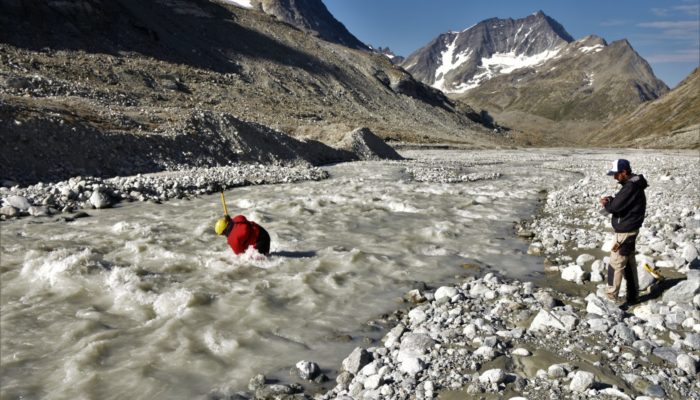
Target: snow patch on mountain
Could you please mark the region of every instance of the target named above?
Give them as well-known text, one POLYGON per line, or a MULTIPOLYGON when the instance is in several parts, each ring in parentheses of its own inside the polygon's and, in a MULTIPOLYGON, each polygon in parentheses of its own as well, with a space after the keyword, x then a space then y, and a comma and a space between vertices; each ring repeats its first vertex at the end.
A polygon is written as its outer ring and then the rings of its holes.
POLYGON ((593 52, 599 52, 603 50, 605 46, 604 46, 601 44, 596 44, 598 45, 590 46, 584 46, 579 48, 579 51, 584 53, 593 52))
MULTIPOLYGON (((551 50, 547 50, 537 54, 530 56, 523 54, 518 55, 513 51, 506 53, 495 53, 490 57, 481 58, 480 64, 477 68, 478 72, 468 81, 457 86, 452 90, 445 90, 445 88, 437 86, 438 82, 433 86, 439 89, 451 93, 463 93, 473 88, 478 86, 483 82, 499 75, 510 73, 518 69, 528 67, 539 65, 551 59, 556 58, 561 48, 561 46, 551 50)), ((443 60, 443 64, 438 70, 445 68, 449 71, 453 66, 446 67, 443 60)))
POLYGON ((442 53, 440 67, 437 68, 435 74, 436 80, 432 86, 444 92, 451 92, 446 86, 445 88, 446 74, 468 61, 473 51, 463 52, 458 54, 454 54, 457 46, 457 37, 455 37, 453 41, 448 45, 446 50, 442 53))
POLYGON ((222 1, 244 8, 252 9, 253 7, 251 3, 251 0, 222 0, 222 1))

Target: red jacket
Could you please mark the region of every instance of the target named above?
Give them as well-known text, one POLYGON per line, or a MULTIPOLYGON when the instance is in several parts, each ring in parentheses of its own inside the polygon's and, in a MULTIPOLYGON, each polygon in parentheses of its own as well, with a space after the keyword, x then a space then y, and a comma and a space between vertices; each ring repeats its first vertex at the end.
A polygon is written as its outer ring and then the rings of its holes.
POLYGON ((234 252, 236 254, 240 254, 245 252, 249 246, 253 246, 255 249, 260 233, 260 227, 255 222, 247 220, 245 216, 241 215, 236 215, 232 220, 233 226, 227 238, 228 243, 234 252))

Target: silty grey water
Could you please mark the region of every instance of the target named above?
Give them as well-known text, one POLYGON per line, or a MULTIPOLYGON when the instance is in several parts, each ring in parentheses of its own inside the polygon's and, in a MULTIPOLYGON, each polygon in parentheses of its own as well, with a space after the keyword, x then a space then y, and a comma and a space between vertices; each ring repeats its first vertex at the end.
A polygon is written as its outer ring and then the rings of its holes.
POLYGON ((238 258, 213 231, 213 222, 222 214, 218 195, 161 204, 131 203, 113 209, 90 211, 91 217, 68 223, 45 219, 24 219, 2 223, 2 323, 2 398, 192 399, 215 390, 244 390, 250 377, 259 372, 284 378, 288 369, 301 359, 312 360, 331 370, 369 333, 365 322, 397 308, 402 295, 421 281, 433 286, 454 281, 464 263, 478 261, 512 276, 523 277, 541 269, 541 260, 525 255, 527 244, 513 236, 512 223, 535 212, 539 190, 561 182, 571 174, 539 167, 542 160, 529 160, 526 153, 489 153, 502 161, 481 163, 474 152, 409 152, 427 163, 403 162, 363 162, 328 167, 332 177, 327 181, 239 188, 226 192, 230 213, 242 213, 266 227, 272 236, 272 257, 263 260, 251 253, 238 258), (405 169, 429 166, 439 172, 444 161, 466 165, 466 171, 502 171, 501 179, 462 183, 415 182, 405 169), (338 340, 350 334, 352 341, 338 340))

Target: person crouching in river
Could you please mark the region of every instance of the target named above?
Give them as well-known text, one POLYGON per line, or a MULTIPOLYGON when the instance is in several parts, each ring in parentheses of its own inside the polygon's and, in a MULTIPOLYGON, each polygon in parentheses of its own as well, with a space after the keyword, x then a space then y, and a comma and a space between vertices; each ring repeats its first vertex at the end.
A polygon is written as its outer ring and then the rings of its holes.
POLYGON ((270 237, 267 231, 254 221, 249 221, 244 215, 235 215, 232 220, 227 214, 224 217, 218 220, 215 225, 215 232, 219 235, 225 236, 230 246, 235 254, 239 255, 245 252, 251 246, 257 250, 262 255, 269 255, 270 243, 270 237))

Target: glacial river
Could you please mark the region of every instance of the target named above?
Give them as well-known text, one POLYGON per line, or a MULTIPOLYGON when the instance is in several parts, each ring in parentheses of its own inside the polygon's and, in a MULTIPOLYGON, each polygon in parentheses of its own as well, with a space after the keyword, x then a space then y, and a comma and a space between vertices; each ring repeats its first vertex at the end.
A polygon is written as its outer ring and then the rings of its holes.
POLYGON ((236 258, 223 238, 215 236, 212 225, 222 212, 218 195, 156 204, 127 202, 112 209, 88 211, 91 216, 67 223, 54 218, 13 220, 1 223, 1 321, 1 398, 7 399, 194 399, 215 391, 229 393, 246 389, 249 379, 258 372, 283 381, 290 380, 289 369, 299 360, 315 361, 331 376, 355 346, 366 346, 384 334, 367 322, 402 306, 400 299, 406 292, 424 283, 433 288, 474 271, 462 268, 465 263, 478 264, 517 278, 526 278, 542 270, 542 260, 526 255, 527 242, 515 237, 512 223, 535 213, 540 190, 560 184, 574 175, 540 166, 543 160, 528 159, 527 153, 418 151, 405 153, 421 162, 360 162, 327 167, 332 177, 326 181, 239 188, 225 192, 231 214, 242 213, 264 226, 272 236, 272 256, 261 260, 252 253, 236 258), (467 172, 502 172, 501 178, 462 183, 416 182, 405 168, 426 168, 437 171, 444 166, 461 168, 467 172))

